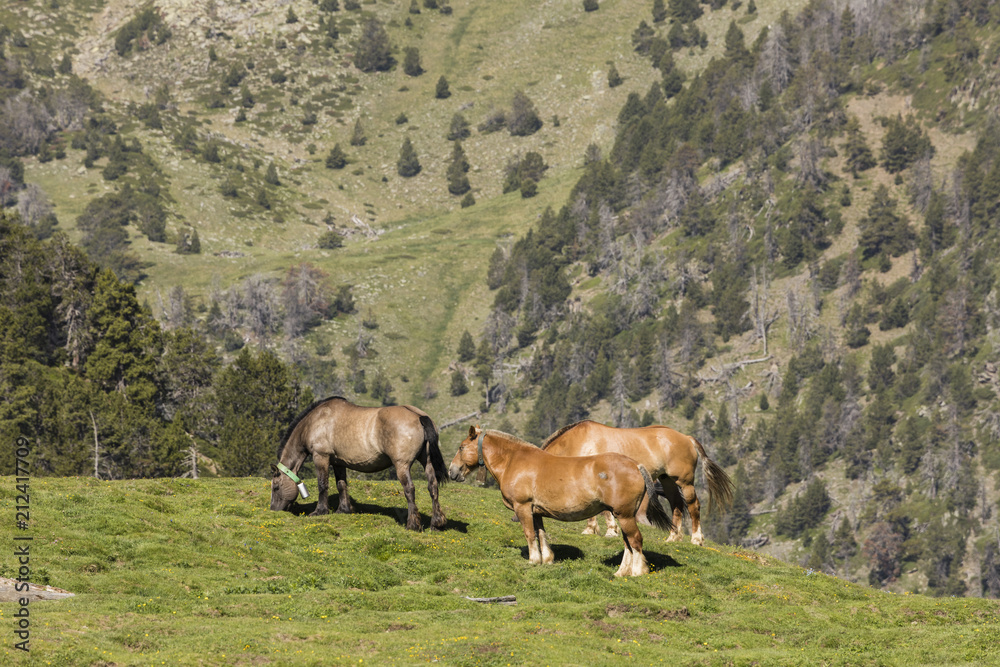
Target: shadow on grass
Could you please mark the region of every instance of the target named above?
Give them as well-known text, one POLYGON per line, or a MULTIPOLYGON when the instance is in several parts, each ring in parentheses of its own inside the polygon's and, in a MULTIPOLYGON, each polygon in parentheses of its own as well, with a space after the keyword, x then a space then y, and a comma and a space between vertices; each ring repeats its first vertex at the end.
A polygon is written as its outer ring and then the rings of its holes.
MULTIPOLYGON (((661 554, 644 549, 644 554, 651 569, 655 570, 659 570, 670 567, 679 567, 682 565, 669 555, 661 554)), ((604 559, 603 564, 609 567, 618 567, 622 560, 625 551, 621 551, 610 557, 604 559)))
MULTIPOLYGON (((362 514, 379 515, 393 519, 399 525, 405 527, 407 516, 407 509, 403 507, 386 507, 374 504, 360 503, 352 499, 352 503, 355 514, 362 514)), ((309 516, 317 507, 317 502, 307 503, 296 502, 288 511, 297 516, 309 516)), ((452 530, 463 533, 468 533, 468 524, 463 521, 448 519, 443 530, 452 530)), ((328 502, 331 509, 330 514, 334 514, 339 501, 338 496, 332 496, 328 502)), ((421 524, 425 529, 429 529, 430 523, 430 517, 424 513, 420 513, 421 524)))
MULTIPOLYGON (((566 545, 550 544, 556 562, 564 560, 580 560, 584 558, 584 552, 577 547, 570 545, 566 545)), ((522 556, 526 561, 529 556, 529 551, 526 545, 519 548, 522 556)))

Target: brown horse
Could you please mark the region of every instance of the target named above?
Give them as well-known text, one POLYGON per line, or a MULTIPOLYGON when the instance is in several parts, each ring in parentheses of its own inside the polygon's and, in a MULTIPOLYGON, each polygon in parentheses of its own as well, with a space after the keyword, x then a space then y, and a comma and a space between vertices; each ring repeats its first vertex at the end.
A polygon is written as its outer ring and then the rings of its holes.
MULTIPOLYGON (((665 426, 651 426, 643 428, 613 428, 588 419, 565 427, 547 438, 540 448, 550 453, 562 456, 582 456, 610 452, 624 454, 646 468, 662 485, 661 495, 667 498, 673 510, 674 529, 669 538, 670 542, 683 540, 682 521, 685 506, 691 517, 692 543, 699 545, 705 544, 700 522, 700 504, 693 484, 699 457, 704 460, 704 470, 709 492, 709 510, 717 502, 723 509, 731 505, 733 490, 732 482, 724 470, 708 457, 702 445, 694 437, 683 434, 665 426)), ((597 533, 597 516, 589 522, 585 533, 597 533)), ((609 515, 605 514, 608 524, 608 537, 618 534, 609 515)))
POLYGON ((648 574, 649 568, 642 550, 643 539, 637 524, 637 516, 642 516, 654 526, 664 530, 671 530, 673 525, 654 491, 654 483, 646 470, 624 455, 610 454, 573 458, 556 457, 508 434, 472 426, 466 439, 462 441, 450 468, 450 477, 459 482, 479 466, 483 466, 497 479, 504 504, 515 512, 522 525, 528 545, 530 564, 551 563, 555 560, 543 526, 543 516, 562 521, 576 521, 591 517, 602 511, 611 511, 621 526, 625 545, 622 562, 615 576, 648 574))
POLYGON ((346 468, 373 473, 393 466, 404 491, 408 506, 407 529, 420 531, 421 527, 410 469, 415 460, 424 466, 433 507, 431 530, 441 529, 447 522, 439 504, 438 485, 446 481, 445 464, 439 448, 437 430, 429 416, 414 406, 396 406, 372 408, 358 406, 341 397, 330 397, 313 404, 295 419, 278 447, 279 464, 273 466, 271 509, 278 511, 288 508, 298 495, 296 484, 302 484, 296 474, 308 456, 312 456, 316 468, 318 491, 317 507, 312 515, 328 514, 329 466, 333 466, 339 497, 338 513, 351 513, 353 509, 347 487, 346 468))

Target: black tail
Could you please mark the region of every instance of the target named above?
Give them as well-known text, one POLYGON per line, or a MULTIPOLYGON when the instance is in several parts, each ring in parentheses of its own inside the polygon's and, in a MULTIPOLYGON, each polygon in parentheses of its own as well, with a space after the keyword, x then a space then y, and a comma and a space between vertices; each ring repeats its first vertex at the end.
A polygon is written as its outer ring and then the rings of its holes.
POLYGON ((680 509, 683 516, 688 516, 689 512, 686 499, 675 482, 670 477, 664 477, 668 483, 668 488, 661 484, 660 481, 656 481, 655 486, 657 494, 661 497, 666 498, 672 509, 680 509))
POLYGON ((645 483, 648 502, 646 513, 646 518, 652 526, 665 531, 673 531, 675 527, 672 519, 663 508, 652 479, 645 467, 639 465, 638 467, 643 477, 645 483))
POLYGON ((420 415, 420 421, 424 429, 428 463, 433 467, 434 474, 437 480, 438 484, 443 484, 448 480, 448 476, 444 459, 439 447, 439 437, 438 432, 433 422, 429 416, 425 415, 420 415))

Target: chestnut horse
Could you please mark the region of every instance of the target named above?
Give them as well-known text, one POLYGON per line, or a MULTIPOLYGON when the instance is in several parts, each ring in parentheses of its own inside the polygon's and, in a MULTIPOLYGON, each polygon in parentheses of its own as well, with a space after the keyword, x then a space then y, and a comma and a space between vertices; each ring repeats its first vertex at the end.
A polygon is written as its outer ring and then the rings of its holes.
POLYGON ((515 437, 504 433, 472 426, 466 439, 462 441, 450 467, 450 477, 459 482, 478 467, 483 466, 497 479, 504 504, 515 512, 521 523, 528 546, 530 564, 551 563, 555 560, 543 526, 543 516, 562 521, 576 521, 594 516, 602 511, 610 511, 621 525, 625 545, 622 562, 615 576, 648 574, 649 568, 642 550, 643 539, 637 524, 637 515, 661 530, 671 530, 673 525, 654 490, 654 483, 646 470, 627 457, 617 454, 604 454, 575 458, 557 457, 515 437))
POLYGON ((414 406, 395 406, 376 408, 358 406, 341 397, 330 397, 313 404, 294 420, 278 447, 279 464, 273 466, 271 509, 278 511, 288 508, 298 495, 297 483, 304 490, 297 473, 308 456, 312 457, 316 470, 318 490, 318 504, 312 515, 328 514, 329 466, 333 466, 339 497, 338 513, 351 513, 353 509, 347 487, 346 468, 372 473, 393 466, 404 491, 408 506, 407 529, 420 530, 421 526, 410 469, 415 460, 424 466, 433 507, 430 525, 432 530, 442 529, 447 522, 438 501, 438 485, 446 480, 444 460, 439 448, 437 430, 429 416, 414 406))
MULTIPOLYGON (((667 498, 673 510, 673 521, 675 528, 668 539, 675 542, 683 539, 682 522, 685 505, 691 519, 692 543, 699 545, 705 544, 700 522, 700 504, 693 484, 699 459, 703 459, 703 465, 709 492, 709 510, 717 502, 724 510, 732 503, 733 485, 727 473, 708 457, 702 445, 694 437, 683 434, 665 426, 652 426, 641 428, 614 428, 587 419, 565 427, 547 438, 540 448, 555 455, 575 457, 610 452, 624 454, 646 468, 662 484, 660 494, 667 498)), ((605 513, 608 524, 608 536, 616 536, 613 520, 605 513)), ((585 533, 596 533, 597 521, 596 515, 589 523, 585 533)))

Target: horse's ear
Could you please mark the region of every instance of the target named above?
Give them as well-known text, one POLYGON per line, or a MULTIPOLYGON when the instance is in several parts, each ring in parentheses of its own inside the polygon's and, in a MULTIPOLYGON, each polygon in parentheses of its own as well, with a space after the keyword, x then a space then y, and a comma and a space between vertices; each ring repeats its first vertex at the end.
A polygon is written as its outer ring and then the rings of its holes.
POLYGON ((476 438, 481 428, 477 425, 471 425, 469 431, 469 438, 476 438))
POLYGON ((277 475, 279 471, 275 464, 272 463, 270 466, 272 473, 272 475, 277 475))

